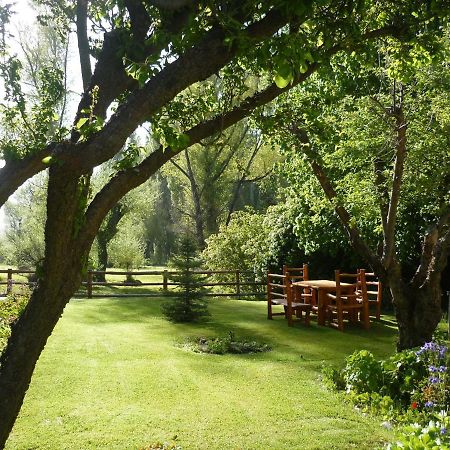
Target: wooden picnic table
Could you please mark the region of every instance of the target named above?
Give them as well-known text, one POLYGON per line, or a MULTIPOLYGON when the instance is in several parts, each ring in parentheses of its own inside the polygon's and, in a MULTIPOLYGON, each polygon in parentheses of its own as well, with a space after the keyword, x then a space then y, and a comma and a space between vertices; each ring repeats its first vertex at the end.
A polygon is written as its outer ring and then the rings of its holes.
MULTIPOLYGON (((325 326, 325 309, 327 305, 327 300, 326 293, 336 293, 336 281, 319 279, 320 280, 312 280, 292 282, 292 286, 295 288, 306 288, 313 289, 317 291, 317 313, 318 325, 325 326)), ((340 283, 341 288, 345 291, 345 286, 351 287, 350 283, 340 283)))

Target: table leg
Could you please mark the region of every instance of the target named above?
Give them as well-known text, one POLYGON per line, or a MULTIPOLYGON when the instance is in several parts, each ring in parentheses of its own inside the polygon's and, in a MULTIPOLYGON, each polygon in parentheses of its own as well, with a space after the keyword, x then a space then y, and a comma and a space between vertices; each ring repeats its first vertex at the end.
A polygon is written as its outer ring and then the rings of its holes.
POLYGON ((321 289, 317 289, 318 309, 318 325, 325 326, 325 317, 326 297, 326 293, 325 291, 321 289))

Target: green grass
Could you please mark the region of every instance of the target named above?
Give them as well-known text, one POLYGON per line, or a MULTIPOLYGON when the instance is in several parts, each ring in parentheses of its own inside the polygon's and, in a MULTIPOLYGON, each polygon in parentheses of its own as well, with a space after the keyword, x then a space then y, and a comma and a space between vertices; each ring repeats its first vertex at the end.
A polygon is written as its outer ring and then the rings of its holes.
POLYGON ((384 439, 392 439, 391 433, 380 426, 381 419, 364 416, 343 401, 341 396, 327 390, 321 383, 320 372, 322 364, 342 365, 345 357, 355 349, 367 348, 380 358, 393 352, 396 332, 392 323, 374 324, 370 332, 356 329, 343 333, 313 324, 309 329, 299 325, 289 328, 283 318, 267 321, 265 302, 247 302, 232 300, 210 300, 211 320, 203 325, 175 325, 164 320, 159 313, 160 299, 114 299, 72 300, 50 339, 39 361, 19 418, 6 446, 7 450, 44 449, 57 450, 118 449, 137 449, 158 440, 169 440, 177 434, 177 442, 185 449, 323 449, 376 448, 384 439), (186 337, 226 335, 232 329, 237 337, 255 339, 273 346, 271 352, 252 355, 213 355, 192 353, 176 345, 186 337))

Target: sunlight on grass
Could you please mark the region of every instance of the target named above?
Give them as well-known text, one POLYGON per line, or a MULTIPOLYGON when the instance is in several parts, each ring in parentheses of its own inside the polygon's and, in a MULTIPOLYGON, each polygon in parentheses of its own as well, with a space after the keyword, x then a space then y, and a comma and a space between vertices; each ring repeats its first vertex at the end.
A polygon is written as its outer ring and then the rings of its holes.
POLYGON ((370 332, 356 329, 343 333, 314 324, 309 328, 298 326, 288 328, 284 319, 267 321, 265 302, 247 302, 231 300, 211 300, 210 308, 212 315, 210 321, 199 325, 173 324, 166 322, 160 315, 160 299, 96 299, 71 301, 39 361, 21 413, 6 448, 10 450, 23 449, 137 449, 158 440, 169 440, 177 434, 177 442, 185 449, 194 449, 373 448, 392 435, 380 427, 380 420, 363 416, 342 402, 342 398, 324 388, 320 380, 320 369, 323 363, 341 365, 345 357, 355 349, 367 348, 381 358, 394 350, 395 330, 375 322, 370 332), (190 352, 176 345, 188 336, 225 336, 231 329, 238 338, 257 340, 272 346, 272 352, 249 355, 209 355, 190 352))

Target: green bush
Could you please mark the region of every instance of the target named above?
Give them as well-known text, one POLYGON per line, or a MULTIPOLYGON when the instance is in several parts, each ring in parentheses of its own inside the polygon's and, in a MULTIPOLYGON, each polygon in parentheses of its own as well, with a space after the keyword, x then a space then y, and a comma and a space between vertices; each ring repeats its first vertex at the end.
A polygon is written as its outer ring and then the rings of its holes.
POLYGON ((205 276, 194 272, 201 267, 201 261, 198 257, 195 243, 190 237, 185 236, 180 240, 178 251, 173 257, 171 261, 171 266, 177 270, 177 274, 172 275, 170 279, 178 284, 178 288, 179 294, 176 298, 169 300, 162 304, 161 308, 162 312, 169 321, 180 323, 197 321, 209 315, 206 301, 203 299, 207 291, 203 286, 205 280, 205 276))
POLYGON ((387 419, 401 425, 397 442, 388 446, 390 450, 407 449, 413 450, 420 449, 450 449, 450 434, 449 430, 450 420, 448 413, 450 407, 449 354, 447 345, 430 341, 417 350, 406 350, 398 353, 384 361, 376 361, 372 354, 365 350, 354 353, 347 358, 345 367, 341 371, 331 368, 323 369, 325 383, 336 389, 345 389, 349 399, 365 412, 372 412, 383 416, 387 419))
POLYGON ((355 352, 346 359, 346 365, 343 371, 343 378, 345 382, 347 392, 352 391, 356 393, 373 392, 378 392, 383 384, 383 375, 381 363, 376 360, 371 352, 364 350, 357 352, 355 352))
MULTIPOLYGON (((245 211, 239 211, 234 213, 228 226, 221 226, 218 234, 212 235, 207 239, 207 246, 202 255, 206 266, 210 270, 232 270, 249 271, 249 274, 241 274, 241 282, 255 282, 255 277, 262 280, 265 276, 268 251, 267 237, 270 230, 264 225, 264 215, 245 211)), ((218 274, 213 277, 215 282, 235 282, 235 274, 218 274)), ((242 292, 262 292, 262 287, 248 286, 242 286, 242 292)), ((230 293, 235 287, 229 287, 230 293)))
POLYGON ((396 443, 392 443, 387 446, 387 450, 450 450, 450 418, 446 413, 442 413, 436 416, 434 420, 430 420, 425 426, 415 423, 406 426, 402 428, 397 440, 396 443))
POLYGON ((207 338, 201 337, 188 340, 185 346, 195 352, 215 354, 223 355, 227 353, 234 354, 243 354, 256 353, 268 351, 272 349, 266 344, 260 343, 256 341, 236 340, 234 333, 230 331, 227 336, 223 337, 207 338))
POLYGON ((0 301, 0 352, 3 350, 10 335, 10 327, 18 318, 28 302, 31 294, 30 290, 24 286, 23 288, 16 292, 11 293, 4 299, 0 301))
POLYGON ((394 398, 402 407, 407 408, 411 405, 413 398, 415 397, 427 375, 426 365, 423 360, 417 357, 416 351, 412 350, 405 350, 392 356, 388 359, 382 362, 383 384, 380 391, 394 398))

